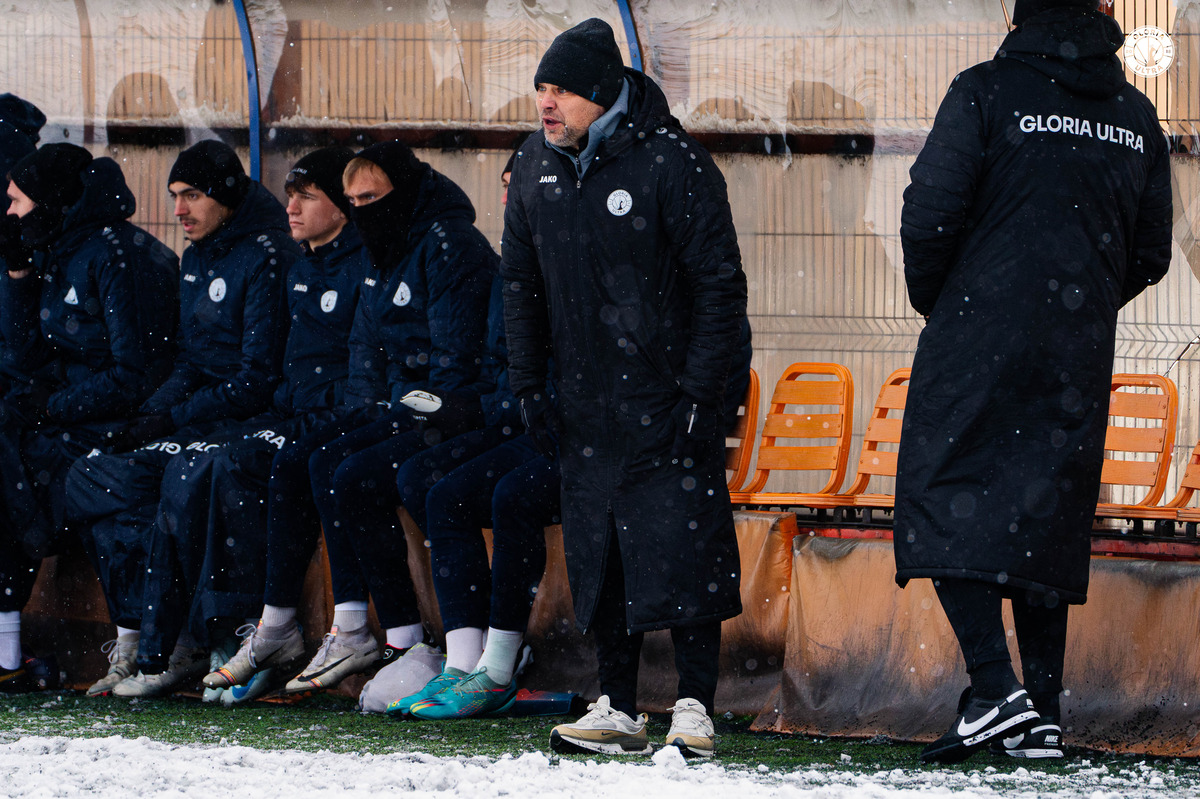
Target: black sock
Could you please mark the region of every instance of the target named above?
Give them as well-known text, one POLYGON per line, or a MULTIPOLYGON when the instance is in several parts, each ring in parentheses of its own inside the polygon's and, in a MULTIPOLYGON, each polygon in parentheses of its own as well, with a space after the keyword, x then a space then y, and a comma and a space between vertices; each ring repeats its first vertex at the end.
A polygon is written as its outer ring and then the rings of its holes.
POLYGON ((970 675, 973 694, 983 699, 992 700, 1004 698, 1019 684, 1016 677, 1010 661, 991 661, 979 665, 970 675))

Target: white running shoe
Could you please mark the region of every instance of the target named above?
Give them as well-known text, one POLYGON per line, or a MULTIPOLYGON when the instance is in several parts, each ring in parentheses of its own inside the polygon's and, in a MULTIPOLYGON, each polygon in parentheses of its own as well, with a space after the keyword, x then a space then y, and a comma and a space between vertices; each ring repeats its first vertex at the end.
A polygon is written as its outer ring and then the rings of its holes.
POLYGON ((332 688, 339 684, 345 677, 364 671, 380 658, 380 649, 377 641, 366 626, 351 631, 340 631, 335 625, 324 637, 322 645, 308 666, 298 675, 286 684, 282 692, 285 695, 332 688))
POLYGON ((283 670, 285 666, 290 666, 302 659, 304 654, 304 642, 299 626, 294 623, 273 627, 265 626, 260 619, 257 625, 245 624, 235 632, 244 638, 236 654, 220 667, 213 670, 204 677, 204 686, 211 688, 226 688, 247 683, 256 672, 273 667, 283 670))
POLYGON ((115 686, 136 672, 135 664, 139 639, 139 632, 133 632, 106 642, 100 649, 106 655, 110 664, 106 675, 87 689, 87 696, 97 696, 110 693, 115 686))
POLYGON ((177 646, 169 659, 168 669, 160 674, 146 675, 140 671, 117 684, 112 690, 114 695, 129 698, 148 698, 168 695, 180 687, 187 687, 204 674, 209 665, 209 657, 207 651, 201 648, 177 646))
POLYGON ((685 757, 697 756, 702 757, 712 757, 714 753, 714 726, 703 705, 694 699, 684 698, 678 700, 672 710, 672 723, 665 741, 667 746, 676 746, 685 757))
POLYGON ((565 724, 554 727, 550 736, 550 745, 554 751, 563 753, 650 754, 652 750, 645 727, 647 718, 643 713, 635 720, 624 713, 611 707, 609 697, 603 694, 596 702, 589 705, 587 714, 573 724, 565 724))

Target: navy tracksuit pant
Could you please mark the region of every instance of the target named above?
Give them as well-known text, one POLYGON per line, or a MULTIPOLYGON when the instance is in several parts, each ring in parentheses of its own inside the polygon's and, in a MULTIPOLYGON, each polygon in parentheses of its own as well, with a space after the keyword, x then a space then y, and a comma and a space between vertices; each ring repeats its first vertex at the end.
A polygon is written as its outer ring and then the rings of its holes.
POLYGON ((433 581, 446 631, 468 627, 524 631, 545 567, 545 527, 560 522, 561 492, 557 462, 543 457, 526 434, 500 443, 445 474, 427 493, 425 530, 431 546, 433 581), (493 554, 490 568, 481 528, 493 529, 493 554))
POLYGON ((170 465, 177 456, 185 458, 239 436, 239 422, 224 421, 201 427, 189 428, 130 452, 109 454, 94 452, 74 462, 66 476, 66 516, 77 532, 103 586, 111 621, 118 626, 138 629, 141 625, 144 581, 153 527, 162 495, 162 486, 170 465))
POLYGON ((42 556, 53 554, 59 535, 65 524, 63 513, 66 475, 73 462, 94 448, 105 446, 110 431, 119 425, 115 423, 80 426, 64 429, 52 427, 37 429, 14 408, 0 400, 0 512, 4 513, 0 521, 0 612, 21 611, 30 597, 42 556))
POLYGON ((305 574, 320 531, 324 531, 335 603, 375 599, 380 624, 387 629, 421 622, 407 563, 407 547, 396 510, 401 503, 395 477, 402 463, 427 447, 423 434, 413 429, 407 410, 373 420, 365 413, 353 413, 285 446, 273 466, 269 489, 268 556, 264 603, 284 607, 298 607, 305 574), (368 537, 385 543, 381 551, 358 553, 353 541, 368 537), (384 573, 382 584, 369 581, 367 571, 384 573), (403 568, 392 569, 378 564, 403 564, 403 568))
POLYGON ((169 461, 163 475, 159 504, 150 531, 148 563, 143 590, 143 607, 138 659, 143 671, 151 672, 164 668, 182 630, 186 629, 199 643, 209 640, 209 623, 215 619, 243 620, 257 617, 261 609, 267 552, 267 491, 273 462, 288 441, 312 432, 332 419, 330 411, 285 418, 270 413, 244 422, 237 435, 221 444, 182 453, 169 461))

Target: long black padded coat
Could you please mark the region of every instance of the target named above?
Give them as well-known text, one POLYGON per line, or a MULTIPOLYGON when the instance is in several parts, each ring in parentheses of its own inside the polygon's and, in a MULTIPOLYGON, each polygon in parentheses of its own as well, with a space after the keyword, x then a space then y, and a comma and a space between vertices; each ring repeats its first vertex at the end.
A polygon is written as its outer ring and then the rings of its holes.
POLYGON ((1051 594, 1071 603, 1085 602, 1089 567, 1089 531, 1097 502, 1118 309, 1165 274, 1169 263, 1172 219, 1167 147, 1152 104, 1127 82, 1115 53, 1123 40, 1116 22, 1100 14, 1056 10, 1033 17, 1007 36, 994 60, 972 67, 954 79, 905 189, 901 231, 910 301, 928 319, 915 355, 899 454, 894 534, 898 584, 920 577, 959 577, 1051 594))
POLYGON ((614 519, 624 568, 628 628, 633 632, 724 619, 740 613, 738 553, 725 479, 720 421, 712 428, 717 445, 689 471, 670 461, 675 430, 671 412, 684 393, 721 403, 731 365, 745 349, 746 285, 723 177, 706 152, 681 130, 658 86, 639 72, 625 70, 632 89, 628 114, 613 136, 603 142, 581 180, 569 158, 546 145, 542 132, 533 134, 518 153, 508 196, 502 252, 510 385, 517 396, 545 385, 548 355, 552 354, 559 412, 564 541, 577 621, 585 630, 592 620, 609 550, 609 515, 614 519))

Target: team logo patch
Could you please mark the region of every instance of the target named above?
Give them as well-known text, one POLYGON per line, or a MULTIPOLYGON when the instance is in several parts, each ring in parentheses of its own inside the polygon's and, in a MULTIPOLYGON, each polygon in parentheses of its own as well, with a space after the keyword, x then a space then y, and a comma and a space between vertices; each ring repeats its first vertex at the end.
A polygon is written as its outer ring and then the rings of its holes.
POLYGON ((321 297, 320 305, 323 312, 328 313, 332 312, 335 308, 337 303, 338 295, 337 290, 328 290, 321 297))
POLYGON ((64 298, 64 303, 71 305, 78 305, 79 303, 75 288, 72 285, 64 298))
POLYGON ((1141 77, 1154 78, 1166 72, 1174 61, 1175 55, 1175 46, 1169 34, 1164 30, 1155 26, 1142 26, 1131 31, 1126 38, 1123 53, 1124 64, 1133 72, 1141 77))
POLYGON ((222 302, 226 295, 227 289, 225 281, 218 277, 212 281, 209 287, 208 293, 211 300, 216 303, 222 302))
POLYGON ((632 198, 628 191, 621 189, 616 189, 607 197, 607 209, 615 216, 623 216, 631 210, 632 206, 632 198))
POLYGON ((396 292, 393 297, 393 304, 401 307, 406 306, 412 299, 411 290, 406 283, 401 282, 396 292))

